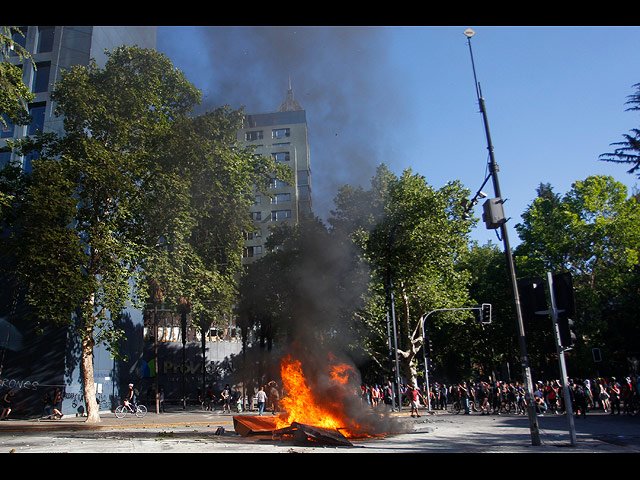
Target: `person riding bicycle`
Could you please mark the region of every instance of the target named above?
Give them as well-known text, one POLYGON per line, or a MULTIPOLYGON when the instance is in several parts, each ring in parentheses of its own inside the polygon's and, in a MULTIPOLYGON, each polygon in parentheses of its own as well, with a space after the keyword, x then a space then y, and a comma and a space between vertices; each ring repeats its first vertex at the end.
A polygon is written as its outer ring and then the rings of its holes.
POLYGON ((137 397, 135 389, 134 391, 134 386, 131 382, 128 386, 129 390, 129 394, 128 394, 126 402, 128 402, 130 405, 133 411, 135 411, 137 407, 137 397))

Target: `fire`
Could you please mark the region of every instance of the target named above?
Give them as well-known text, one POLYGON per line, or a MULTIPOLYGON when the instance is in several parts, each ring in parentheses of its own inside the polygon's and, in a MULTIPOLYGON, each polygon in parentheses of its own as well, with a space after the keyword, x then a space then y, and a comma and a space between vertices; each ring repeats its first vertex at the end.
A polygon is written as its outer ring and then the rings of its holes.
POLYGON ((347 365, 342 364, 340 365, 336 365, 332 366, 329 374, 331 379, 335 382, 339 384, 346 385, 349 380, 349 374, 354 374, 353 368, 347 365))
POLYGON ((302 370, 302 365, 300 361, 292 358, 290 355, 282 359, 281 366, 281 376, 286 394, 281 401, 281 405, 286 413, 277 418, 277 428, 284 428, 295 422, 307 424, 312 426, 338 430, 346 437, 351 437, 358 434, 359 426, 345 412, 345 396, 350 393, 346 387, 355 373, 353 368, 344 364, 336 364, 329 367, 326 385, 317 385, 312 388, 308 383, 302 370))

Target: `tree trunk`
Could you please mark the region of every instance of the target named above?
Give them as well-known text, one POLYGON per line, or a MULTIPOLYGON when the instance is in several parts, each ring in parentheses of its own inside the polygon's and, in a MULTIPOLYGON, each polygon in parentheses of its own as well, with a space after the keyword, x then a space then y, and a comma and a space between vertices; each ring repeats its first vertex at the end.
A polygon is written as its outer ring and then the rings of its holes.
POLYGON ((405 352, 402 356, 403 362, 403 369, 407 378, 408 383, 412 385, 412 386, 417 385, 417 369, 414 361, 416 354, 413 335, 413 331, 410 327, 410 318, 411 313, 409 296, 402 281, 401 283, 401 294, 403 301, 404 311, 403 327, 404 325, 404 335, 402 335, 402 339, 403 343, 402 348, 405 352))
POLYGON ((85 406, 87 414, 87 423, 98 423, 101 421, 96 397, 93 363, 93 349, 95 343, 93 337, 93 325, 84 326, 85 331, 82 340, 81 363, 84 395, 85 401, 85 406))

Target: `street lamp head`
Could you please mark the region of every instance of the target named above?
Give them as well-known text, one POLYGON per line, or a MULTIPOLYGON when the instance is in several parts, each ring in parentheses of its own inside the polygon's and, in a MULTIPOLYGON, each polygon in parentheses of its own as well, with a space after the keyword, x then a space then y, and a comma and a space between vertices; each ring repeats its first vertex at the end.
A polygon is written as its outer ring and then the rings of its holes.
POLYGON ((470 39, 475 33, 471 28, 467 28, 464 32, 465 36, 470 39))

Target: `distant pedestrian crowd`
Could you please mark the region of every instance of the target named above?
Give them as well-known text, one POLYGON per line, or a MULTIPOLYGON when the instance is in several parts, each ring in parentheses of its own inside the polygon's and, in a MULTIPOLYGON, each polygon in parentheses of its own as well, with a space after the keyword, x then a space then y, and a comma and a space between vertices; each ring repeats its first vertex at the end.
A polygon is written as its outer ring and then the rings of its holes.
MULTIPOLYGON (((631 375, 620 379, 613 377, 589 379, 570 379, 567 383, 569 399, 565 399, 565 390, 559 380, 536 381, 533 385, 532 396, 536 415, 555 414, 564 414, 570 402, 574 414, 579 417, 583 417, 590 411, 599 411, 612 414, 638 415, 640 411, 640 375, 631 375)), ((526 389, 524 383, 499 381, 491 382, 467 382, 463 381, 455 384, 433 383, 427 391, 424 387, 414 389, 406 384, 400 387, 400 405, 411 407, 411 414, 414 415, 415 402, 420 399, 423 407, 428 406, 433 410, 450 411, 467 414, 474 412, 484 415, 516 414, 523 415, 528 414, 526 389)), ((389 382, 385 385, 362 385, 360 393, 362 403, 376 409, 382 406, 389 408, 397 406, 397 394, 389 382)))

